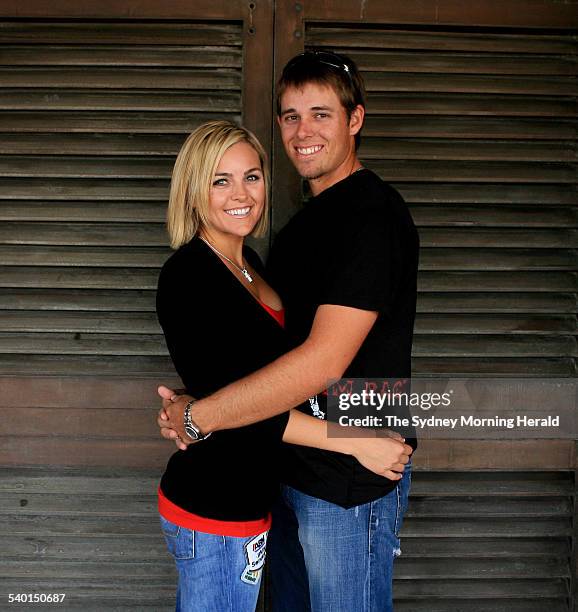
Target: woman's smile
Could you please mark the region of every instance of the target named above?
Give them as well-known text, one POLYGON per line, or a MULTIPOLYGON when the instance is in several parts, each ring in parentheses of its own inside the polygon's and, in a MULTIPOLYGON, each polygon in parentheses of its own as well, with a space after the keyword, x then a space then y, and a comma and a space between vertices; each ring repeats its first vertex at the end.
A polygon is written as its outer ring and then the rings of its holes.
POLYGON ((250 212, 252 207, 248 205, 248 207, 228 209, 225 209, 224 212, 231 216, 240 218, 244 218, 247 217, 250 212))

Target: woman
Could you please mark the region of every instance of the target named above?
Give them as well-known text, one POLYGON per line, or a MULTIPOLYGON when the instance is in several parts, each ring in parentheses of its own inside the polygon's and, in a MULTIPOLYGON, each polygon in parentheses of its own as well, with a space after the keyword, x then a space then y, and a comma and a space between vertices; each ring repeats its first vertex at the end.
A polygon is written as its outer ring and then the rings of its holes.
MULTIPOLYGON (((246 235, 263 235, 267 226, 269 181, 264 151, 252 133, 227 121, 212 121, 197 128, 184 143, 174 166, 168 213, 168 229, 172 247, 178 249, 163 266, 158 283, 157 312, 173 362, 190 395, 200 398, 266 365, 289 350, 283 331, 284 312, 278 294, 264 281, 259 257, 243 243, 246 235)), ((325 422, 295 410, 246 427, 220 431, 172 456, 159 486, 159 506, 162 528, 179 573, 177 610, 201 612, 252 612, 256 606, 270 520, 269 511, 277 490, 275 463, 281 440, 351 454, 370 469, 384 441, 376 439, 328 439, 325 422)))

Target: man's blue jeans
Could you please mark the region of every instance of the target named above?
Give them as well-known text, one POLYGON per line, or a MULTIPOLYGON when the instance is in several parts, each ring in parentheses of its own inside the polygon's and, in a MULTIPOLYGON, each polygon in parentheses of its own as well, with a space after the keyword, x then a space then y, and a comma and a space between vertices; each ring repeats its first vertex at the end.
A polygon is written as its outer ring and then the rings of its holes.
POLYGON ((263 536, 251 537, 222 536, 204 533, 177 526, 161 516, 161 526, 169 551, 174 558, 178 572, 178 582, 176 612, 254 612, 258 598, 262 569, 253 570, 248 567, 252 562, 254 568, 261 566, 264 559, 264 547, 263 536))
POLYGON ((273 586, 273 611, 279 612, 393 612, 392 592, 393 559, 400 554, 399 533, 407 506, 411 477, 411 466, 406 466, 403 477, 396 488, 387 495, 375 501, 349 509, 309 496, 289 487, 283 487, 282 498, 273 513, 273 525, 268 542, 268 560, 273 586))

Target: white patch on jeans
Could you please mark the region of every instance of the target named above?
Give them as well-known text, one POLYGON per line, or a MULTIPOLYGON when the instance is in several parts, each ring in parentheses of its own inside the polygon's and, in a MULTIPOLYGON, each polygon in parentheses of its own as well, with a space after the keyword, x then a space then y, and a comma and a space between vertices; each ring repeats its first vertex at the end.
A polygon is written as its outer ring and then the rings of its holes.
POLYGON ((247 564, 241 576, 242 581, 249 584, 254 584, 258 583, 265 561, 266 555, 266 547, 268 530, 248 541, 245 545, 245 551, 247 564))
POLYGON ((245 583, 254 585, 259 583, 260 575, 261 577, 262 570, 254 570, 248 569, 248 565, 243 572, 241 576, 241 581, 245 583))

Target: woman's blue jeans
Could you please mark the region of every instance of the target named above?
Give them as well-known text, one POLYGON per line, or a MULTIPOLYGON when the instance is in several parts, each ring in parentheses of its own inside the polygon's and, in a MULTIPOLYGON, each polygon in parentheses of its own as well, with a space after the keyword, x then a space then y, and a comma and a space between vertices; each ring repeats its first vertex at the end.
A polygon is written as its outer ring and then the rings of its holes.
POLYGON ((411 466, 406 466, 403 477, 396 488, 387 495, 373 502, 347 509, 305 494, 289 487, 283 487, 282 498, 273 513, 273 523, 268 546, 268 560, 273 586, 273 611, 279 612, 393 612, 392 583, 394 558, 400 554, 399 533, 407 507, 411 476, 411 466))
POLYGON ((160 516, 161 526, 169 551, 174 558, 178 572, 178 582, 176 612, 254 612, 258 597, 267 539, 267 533, 254 537, 238 537, 213 535, 180 527, 160 516))

